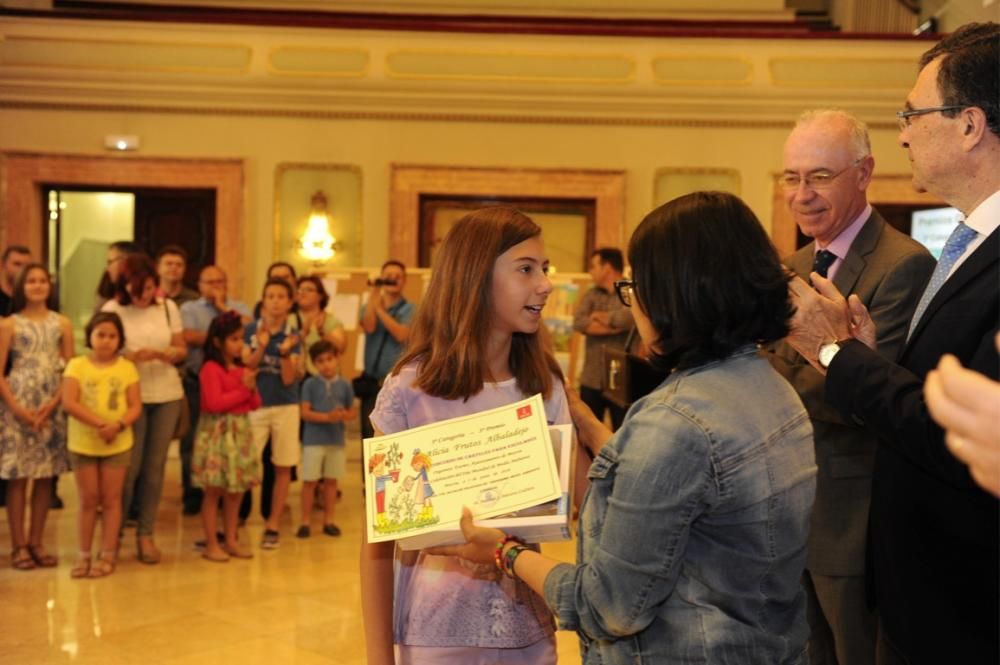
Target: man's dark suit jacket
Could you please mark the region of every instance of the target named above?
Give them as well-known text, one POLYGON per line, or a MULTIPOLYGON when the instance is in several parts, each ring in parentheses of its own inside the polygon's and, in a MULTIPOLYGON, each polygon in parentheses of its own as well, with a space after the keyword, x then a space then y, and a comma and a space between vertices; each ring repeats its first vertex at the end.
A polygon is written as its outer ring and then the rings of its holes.
POLYGON ((1000 615, 998 531, 998 501, 975 484, 964 465, 951 455, 944 442, 943 430, 932 421, 923 398, 923 380, 945 353, 952 353, 966 366, 997 380, 1000 366, 993 338, 1000 327, 1000 232, 998 228, 961 264, 935 295, 895 365, 857 341, 846 342, 829 367, 826 385, 827 400, 847 417, 853 417, 880 436, 873 478, 870 541, 870 572, 880 619, 889 641, 913 665, 1000 663, 1000 615))
MULTIPOLYGON (((786 377, 800 395, 813 421, 816 457, 818 470, 816 494, 808 543, 807 568, 812 573, 828 576, 860 576, 864 575, 871 483, 878 436, 845 419, 825 401, 824 377, 784 341, 776 346, 771 360, 776 369, 786 377)), ((856 294, 869 310, 876 324, 879 353, 891 361, 896 361, 903 346, 911 317, 936 264, 933 258, 922 245, 891 227, 874 209, 855 239, 832 281, 843 295, 856 294)), ((807 281, 814 259, 814 243, 810 243, 785 259, 785 264, 807 281)))

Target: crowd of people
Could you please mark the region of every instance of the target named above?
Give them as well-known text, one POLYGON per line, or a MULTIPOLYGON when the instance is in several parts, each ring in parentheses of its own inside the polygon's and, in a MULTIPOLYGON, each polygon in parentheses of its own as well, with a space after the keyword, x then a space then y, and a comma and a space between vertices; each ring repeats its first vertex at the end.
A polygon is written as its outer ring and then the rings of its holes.
MULTIPOLYGON (((135 524, 137 560, 150 565, 162 560, 154 532, 160 504, 170 441, 180 439, 184 513, 201 515, 205 533, 203 557, 216 562, 252 557, 252 550, 238 539, 237 525, 249 515, 251 490, 263 483, 261 513, 266 522, 261 547, 278 547, 278 526, 295 466, 304 483, 303 513, 296 537, 309 538, 314 497, 320 493, 324 535, 340 536, 334 516, 345 465, 345 421, 356 417, 352 385, 339 375, 339 359, 347 344, 342 323, 326 309, 330 299, 322 279, 313 275, 298 277, 290 263, 270 265, 260 301, 254 309, 228 297, 226 274, 215 264, 200 268, 197 292, 183 285, 188 255, 179 245, 164 246, 152 258, 129 240, 109 245, 106 268, 99 283, 95 311, 84 330, 85 349, 77 356, 71 322, 55 310, 52 278, 44 265, 33 262, 28 247, 9 246, 2 255, 0 361, 8 366, 0 383, 3 445, 0 449, 0 475, 4 480, 14 569, 57 566, 57 557, 44 546, 45 522, 58 476, 72 470, 79 493, 79 553, 71 570, 71 577, 101 577, 114 572, 124 526, 135 524), (103 529, 95 558, 92 547, 98 521, 103 529)), ((373 287, 371 300, 400 299, 406 268, 396 261, 382 269, 392 284, 373 287)), ((407 323, 388 318, 396 333, 405 339, 407 323)), ((398 345, 382 352, 389 366, 398 354, 398 345)))
POLYGON ((138 559, 152 565, 161 559, 153 537, 169 440, 181 437, 185 513, 201 513, 207 561, 254 556, 237 529, 250 510, 248 491, 261 483, 262 549, 279 547, 281 514, 296 472, 304 485, 297 537, 309 537, 317 493, 323 510, 322 533, 340 535, 334 516, 344 461, 345 422, 359 416, 363 437, 388 434, 542 395, 549 424, 574 424, 577 432, 579 522, 576 563, 559 563, 535 546, 462 516, 463 544, 406 553, 389 543, 362 543, 362 597, 369 664, 554 664, 556 627, 578 632, 584 663, 915 664, 999 661, 1000 461, 1000 25, 967 25, 926 52, 900 118, 899 144, 909 153, 916 188, 938 195, 965 215, 936 262, 923 247, 890 226, 866 198, 875 167, 866 125, 842 110, 802 114, 785 143, 780 188, 797 227, 812 242, 781 260, 753 212, 734 194, 698 191, 666 203, 644 217, 623 252, 603 247, 589 258, 594 287, 581 302, 574 326, 589 339, 580 395, 571 390, 549 347, 540 314, 552 290, 541 226, 514 208, 500 205, 472 212, 455 223, 439 246, 431 279, 419 308, 404 299, 405 265, 386 261, 359 317, 366 339, 363 374, 350 383, 337 374, 346 338, 319 277, 298 277, 287 262, 271 265, 256 308, 228 299, 225 273, 215 265, 201 268, 198 294, 184 290, 184 250, 162 247, 154 260, 129 243, 111 245, 98 310, 85 328, 87 351, 76 356, 71 323, 51 307, 53 280, 24 247, 7 248, 0 273, 0 348, 3 443, 0 453, 15 569, 56 565, 42 542, 54 477, 72 468, 80 495, 79 550, 73 577, 101 577, 114 571, 123 522, 135 519, 138 559), (666 381, 623 413, 603 398, 599 355, 635 328, 652 363, 669 372, 666 381), (91 553, 98 518, 103 530, 96 559, 91 553))

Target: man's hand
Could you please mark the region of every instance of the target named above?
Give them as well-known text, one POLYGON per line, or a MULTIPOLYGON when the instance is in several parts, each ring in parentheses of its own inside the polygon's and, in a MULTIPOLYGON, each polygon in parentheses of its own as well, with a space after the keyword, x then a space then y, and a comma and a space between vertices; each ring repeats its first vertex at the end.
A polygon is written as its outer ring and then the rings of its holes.
POLYGON ((591 322, 595 322, 605 326, 610 326, 610 312, 606 311, 595 311, 590 314, 590 318, 591 322))
POLYGON ((207 298, 215 308, 221 312, 225 312, 229 310, 226 301, 226 289, 221 287, 212 287, 207 298))
POLYGON ((875 323, 866 307, 857 295, 853 294, 848 299, 848 303, 851 319, 851 332, 852 336, 873 350, 877 350, 876 327, 875 323))
POLYGON ((384 310, 382 299, 382 287, 373 284, 370 288, 368 302, 368 307, 372 308, 376 313, 384 310))
POLYGON ((826 344, 851 337, 851 315, 847 302, 831 282, 813 271, 809 277, 816 286, 815 290, 797 275, 789 285, 793 305, 797 308, 791 323, 791 331, 787 338, 788 343, 815 367, 819 367, 817 359, 820 347, 826 344))

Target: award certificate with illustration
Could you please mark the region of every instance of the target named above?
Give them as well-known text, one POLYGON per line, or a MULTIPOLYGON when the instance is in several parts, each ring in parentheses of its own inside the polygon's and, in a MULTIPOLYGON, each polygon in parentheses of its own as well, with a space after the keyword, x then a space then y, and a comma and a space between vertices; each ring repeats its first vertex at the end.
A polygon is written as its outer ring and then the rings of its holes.
POLYGON ((550 438, 543 401, 539 394, 530 398, 501 407, 363 441, 366 470, 366 500, 368 542, 384 542, 457 527, 464 506, 468 506, 477 519, 498 516, 558 499, 563 492, 550 438))

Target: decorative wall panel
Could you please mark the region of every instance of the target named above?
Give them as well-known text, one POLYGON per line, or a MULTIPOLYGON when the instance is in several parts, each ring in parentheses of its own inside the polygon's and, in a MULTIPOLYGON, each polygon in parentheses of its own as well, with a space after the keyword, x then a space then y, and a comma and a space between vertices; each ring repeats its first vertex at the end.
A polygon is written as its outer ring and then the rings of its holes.
POLYGON ((697 191, 714 190, 728 192, 737 196, 741 195, 741 180, 739 171, 735 169, 723 168, 663 168, 656 171, 654 182, 654 207, 658 206, 680 196, 697 191))
POLYGON ((283 163, 277 166, 275 174, 274 229, 274 259, 292 262, 297 268, 312 270, 317 268, 298 255, 297 243, 304 230, 311 211, 311 198, 318 190, 326 195, 331 234, 337 239, 336 255, 322 266, 325 270, 363 264, 362 249, 363 242, 362 219, 362 176, 360 167, 353 165, 335 164, 283 163))
POLYGON ((364 49, 335 49, 288 47, 280 47, 270 52, 268 56, 271 74, 289 76, 357 77, 365 75, 369 66, 370 54, 364 49))
POLYGON ((241 74, 247 70, 252 52, 249 46, 176 42, 132 41, 75 39, 12 35, 0 41, 0 60, 3 66, 65 68, 63 69, 130 70, 153 72, 168 72, 241 74))
POLYGON ((626 83, 634 77, 635 63, 631 58, 617 55, 559 54, 552 55, 503 52, 415 51, 392 52, 386 56, 386 66, 389 77, 416 79, 506 80, 540 82, 626 83))

